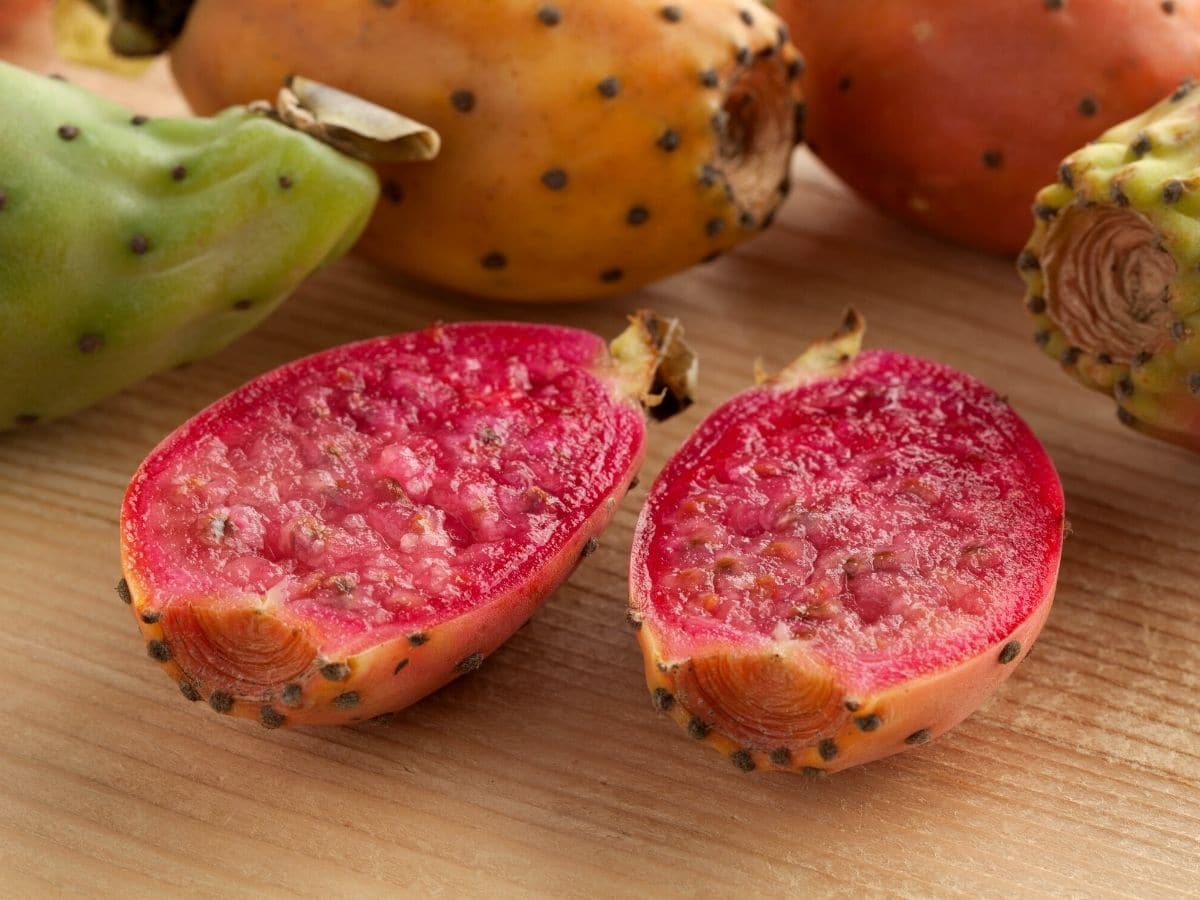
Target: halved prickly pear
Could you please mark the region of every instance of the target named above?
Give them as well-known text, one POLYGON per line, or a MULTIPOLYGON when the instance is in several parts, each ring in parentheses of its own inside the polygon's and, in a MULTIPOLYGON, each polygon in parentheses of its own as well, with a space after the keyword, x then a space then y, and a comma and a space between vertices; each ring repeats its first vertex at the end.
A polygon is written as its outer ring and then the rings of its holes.
POLYGON ((783 372, 726 403, 711 415, 664 468, 639 519, 631 565, 631 621, 638 627, 653 701, 690 732, 723 752, 741 769, 774 768, 820 775, 891 754, 936 737, 974 711, 1027 653, 1050 609, 1061 552, 1064 505, 1058 477, 1042 446, 1004 400, 970 377, 941 365, 892 352, 859 352, 863 322, 852 313, 843 332, 809 350, 783 372))
POLYGON ((335 348, 269 372, 208 408, 168 437, 143 463, 128 489, 122 511, 122 597, 131 603, 149 651, 191 700, 205 699, 218 712, 256 718, 265 726, 347 723, 396 711, 478 665, 523 623, 592 548, 644 458, 644 403, 661 416, 687 402, 694 367, 675 323, 641 313, 609 351, 596 336, 569 328, 505 323, 449 325, 335 348))
MULTIPOLYGON (((372 168, 342 154, 258 109, 232 108, 210 119, 148 119, 79 87, 0 63, 0 269, 0 431, 73 413, 155 372, 211 354, 260 323, 311 271, 348 250, 366 224, 380 191, 372 168)), ((348 107, 360 112, 356 120, 392 148, 397 137, 431 153, 437 141, 408 120, 343 94, 326 94, 306 113, 305 126, 344 147, 343 128, 326 128, 327 109, 341 125, 348 107)), ((285 113, 295 123, 297 98, 289 91, 285 113)))

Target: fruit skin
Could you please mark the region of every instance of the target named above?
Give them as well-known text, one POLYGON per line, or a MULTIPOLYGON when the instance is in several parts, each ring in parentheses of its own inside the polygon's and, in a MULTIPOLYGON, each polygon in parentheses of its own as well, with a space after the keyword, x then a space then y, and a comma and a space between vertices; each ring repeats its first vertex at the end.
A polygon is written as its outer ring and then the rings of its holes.
MULTIPOLYGON (((568 328, 500 323, 434 326, 422 333, 381 338, 337 348, 286 365, 255 380, 209 407, 170 435, 145 460, 128 487, 121 515, 122 598, 131 604, 148 652, 191 700, 205 699, 219 712, 257 720, 270 729, 284 725, 347 724, 397 711, 478 665, 522 625, 592 548, 634 478, 645 454, 642 394, 666 364, 654 349, 638 349, 629 335, 645 334, 639 318, 610 354, 596 336, 568 328), (365 366, 387 378, 446 352, 451 363, 495 365, 469 348, 498 344, 513 350, 504 361, 562 360, 571 377, 593 379, 607 398, 605 407, 572 412, 602 422, 612 449, 604 471, 573 473, 571 478, 593 482, 595 507, 566 510, 582 518, 535 562, 504 582, 504 588, 467 612, 410 628, 388 625, 384 633, 367 631, 338 642, 311 615, 257 596, 211 595, 193 586, 172 600, 180 575, 163 576, 164 543, 179 540, 177 531, 153 523, 165 508, 183 506, 201 514, 207 507, 198 500, 175 501, 162 492, 173 489, 165 474, 181 458, 202 484, 206 474, 194 467, 196 442, 216 439, 280 406, 292 410, 289 391, 297 384, 318 384, 335 391, 355 366, 365 366)), ((390 388, 361 390, 353 408, 367 411, 393 403, 390 388)), ((278 443, 283 432, 259 425, 238 447, 278 443)), ((471 410, 504 407, 504 391, 492 391, 470 399, 471 410)), ((239 479, 272 477, 250 459, 240 464, 239 479)), ((340 418, 337 433, 351 438, 369 429, 340 418)), ((363 465, 363 478, 348 477, 347 495, 377 476, 363 465)), ((442 412, 447 426, 463 410, 447 403, 442 412)), ((393 405, 402 412, 413 405, 397 392, 393 405)), ((192 561, 182 580, 193 577, 203 562, 192 561)), ((660 342, 666 358, 678 334, 660 342)), ((553 398, 543 412, 548 417, 558 415, 553 398)), ((399 390, 411 389, 404 374, 399 390)), ((420 390, 441 390, 426 383, 420 390)))
POLYGON ((365 225, 379 191, 373 170, 277 122, 239 108, 208 119, 134 119, 129 111, 79 87, 0 63, 0 116, 8 123, 0 140, 0 348, 4 376, 0 391, 0 430, 57 418, 84 408, 152 374, 212 354, 258 324, 314 269, 348 250, 365 225))
POLYGON ((420 171, 381 167, 385 196, 360 247, 369 258, 403 273, 477 295, 523 300, 579 299, 627 291, 710 258, 753 236, 768 224, 787 190, 788 163, 797 135, 799 61, 776 16, 752 0, 704 0, 675 7, 652 0, 620 0, 603 4, 574 0, 545 4, 500 0, 487 4, 448 4, 440 0, 355 4, 352 10, 339 0, 236 2, 229 0, 198 0, 171 54, 172 71, 192 106, 200 113, 262 95, 297 70, 430 124, 445 139, 440 159, 420 171), (729 113, 726 124, 713 125, 723 108, 729 113))
POLYGON ((816 739, 806 747, 748 747, 712 728, 699 738, 693 730, 694 715, 687 708, 686 688, 679 686, 689 664, 663 663, 656 636, 643 626, 638 633, 645 660, 645 676, 656 708, 666 712, 690 734, 729 758, 739 768, 797 772, 816 778, 883 758, 934 740, 979 708, 1015 670, 1017 660, 1001 661, 1006 647, 1015 646, 1022 659, 1039 635, 1050 610, 1052 595, 1048 595, 1036 612, 1002 640, 952 669, 847 701, 855 704, 853 711, 845 707, 825 732, 838 748, 834 760, 824 759, 816 739), (859 723, 870 723, 874 717, 881 723, 868 732, 859 723))
POLYGON ((0 10, 0 42, 12 36, 23 23, 36 12, 48 5, 47 0, 6 0, 0 10))
MULTIPOLYGON (((654 603, 650 558, 663 507, 674 482, 706 464, 705 455, 747 416, 760 417, 770 391, 779 394, 770 404, 794 402, 804 409, 804 389, 832 378, 844 382, 847 393, 863 389, 853 380, 864 365, 903 373, 908 367, 934 365, 886 351, 859 354, 863 323, 852 313, 841 333, 816 344, 778 376, 724 404, 705 420, 666 466, 653 487, 637 524, 630 570, 630 616, 644 654, 646 680, 655 708, 670 715, 693 739, 711 745, 741 770, 781 770, 819 777, 899 752, 935 739, 979 707, 1013 671, 1039 635, 1052 605, 1064 527, 1062 489, 1050 460, 1027 427, 994 394, 988 402, 998 409, 1013 442, 1009 451, 1026 466, 1048 527, 1036 575, 1037 588, 1025 615, 976 651, 917 677, 884 679, 873 689, 850 688, 853 677, 799 642, 749 638, 733 639, 719 629, 682 632, 661 620, 654 603), (773 738, 769 733, 806 733, 803 740, 773 738)), ((966 377, 952 373, 974 395, 967 402, 985 401, 991 392, 966 377)))
POLYGON ((803 84, 809 101, 808 131, 811 149, 864 199, 895 217, 964 245, 1014 255, 1028 237, 1028 199, 1051 177, 1058 160, 1109 127, 1145 109, 1190 75, 1200 75, 1200 1, 1184 0, 1165 3, 1122 0, 1022 0, 1018 3, 947 3, 940 0, 888 0, 851 4, 835 0, 783 0, 778 4, 809 64, 803 84))
MULTIPOLYGON (((576 535, 545 561, 539 577, 527 580, 485 606, 436 627, 397 637, 340 659, 351 671, 345 679, 331 680, 320 673, 325 661, 314 654, 304 672, 286 684, 299 685, 299 705, 286 703, 285 683, 255 697, 228 691, 231 705, 219 711, 238 717, 259 721, 264 727, 351 724, 387 715, 411 705, 456 678, 472 670, 529 620, 547 598, 575 568, 588 541, 602 533, 615 509, 615 504, 598 508, 576 535), (340 708, 335 698, 351 693, 361 698, 354 707, 340 708)), ((123 542, 122 563, 138 627, 153 660, 155 641, 171 647, 170 619, 146 623, 142 613, 155 608, 155 599, 139 578, 132 548, 123 542)), ((186 698, 204 699, 218 709, 213 689, 195 679, 172 658, 160 663, 165 674, 179 683, 186 698)))
POLYGON ((1062 368, 1086 386, 1114 397, 1119 421, 1140 432, 1200 451, 1200 269, 1200 89, 1187 82, 1151 109, 1109 130, 1098 140, 1068 156, 1059 167, 1059 180, 1036 195, 1034 230, 1017 263, 1026 286, 1025 306, 1035 320, 1035 340, 1062 368))

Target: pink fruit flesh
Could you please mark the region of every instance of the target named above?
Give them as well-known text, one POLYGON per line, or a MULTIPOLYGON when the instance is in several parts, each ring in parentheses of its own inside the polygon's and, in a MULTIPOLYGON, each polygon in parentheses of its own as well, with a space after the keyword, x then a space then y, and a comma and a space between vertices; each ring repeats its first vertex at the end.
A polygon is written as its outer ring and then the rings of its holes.
MULTIPOLYGON (((1035 436, 1001 399, 984 385, 947 367, 890 352, 865 352, 840 372, 795 386, 769 385, 746 392, 715 411, 674 457, 655 484, 639 523, 632 570, 634 618, 642 620, 652 684, 669 691, 687 690, 661 671, 692 659, 780 654, 811 673, 812 702, 840 708, 843 697, 858 707, 868 698, 970 661, 1043 611, 1053 591, 1061 547, 1064 501, 1054 468, 1035 436)), ((779 722, 756 730, 753 713, 717 709, 721 698, 707 697, 714 729, 725 712, 743 740, 789 733, 779 722)), ((835 738, 841 723, 811 711, 813 741, 835 738)), ((725 672, 719 694, 736 706, 739 674, 725 672)), ((916 727, 951 725, 931 720, 916 727)), ((807 714, 797 699, 793 713, 807 714)))
MULTIPOLYGON (((580 544, 602 527, 643 456, 644 420, 637 402, 620 396, 603 341, 591 334, 563 328, 509 324, 444 326, 339 348, 278 369, 218 402, 174 433, 147 459, 129 489, 123 514, 124 567, 138 608, 152 608, 176 632, 162 635, 185 679, 259 691, 251 700, 269 702, 281 689, 273 677, 298 678, 310 663, 344 659, 383 642, 422 633, 500 600, 499 618, 526 616, 578 560, 580 544), (283 628, 214 623, 213 610, 263 610, 283 628), (287 646, 294 639, 313 647, 319 657, 287 646), (237 672, 215 671, 223 654, 237 672), (177 611, 205 610, 202 622, 177 611)), ((464 644, 462 653, 492 650, 503 634, 488 647, 464 644)))

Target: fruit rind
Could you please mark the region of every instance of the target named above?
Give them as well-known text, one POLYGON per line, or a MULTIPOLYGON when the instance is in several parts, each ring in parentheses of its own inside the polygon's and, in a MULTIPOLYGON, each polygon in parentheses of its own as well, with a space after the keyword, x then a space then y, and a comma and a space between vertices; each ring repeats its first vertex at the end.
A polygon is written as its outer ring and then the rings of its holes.
POLYGON ((650 691, 672 698, 668 708, 655 704, 693 737, 728 757, 740 754, 753 761, 753 769, 798 772, 814 768, 829 774, 886 757, 934 740, 967 718, 1015 671, 1018 660, 1001 661, 1002 649, 1016 641, 1023 649, 1022 660, 1039 636, 1051 609, 1050 595, 1033 614, 1012 631, 952 670, 934 673, 877 693, 846 695, 842 700, 842 711, 801 747, 782 743, 771 746, 741 744, 702 720, 702 728, 693 727, 694 714, 679 696, 679 674, 689 661, 662 658, 652 629, 640 628, 637 635, 645 660, 645 678, 650 691), (833 741, 837 748, 836 757, 823 758, 820 747, 824 740, 833 741), (908 740, 924 732, 920 740, 908 740))
MULTIPOLYGON (((543 564, 548 577, 532 580, 466 614, 422 631, 419 642, 404 634, 337 661, 350 669, 347 678, 333 683, 320 671, 328 663, 314 652, 309 664, 294 678, 268 691, 230 694, 232 701, 224 712, 232 716, 260 721, 263 707, 268 705, 286 718, 282 725, 349 725, 406 708, 465 673, 457 667, 462 660, 479 653, 485 660, 540 608, 545 598, 573 568, 587 542, 602 533, 615 511, 615 505, 603 504, 567 543, 543 564), (353 706, 339 705, 336 699, 351 692, 360 698, 353 706)), ((164 621, 147 624, 139 613, 154 606, 153 596, 146 591, 135 564, 129 559, 128 544, 122 544, 122 568, 131 593, 136 624, 146 644, 156 640, 170 647, 173 639, 164 631, 164 621)), ((198 682, 193 673, 185 672, 175 659, 156 660, 168 677, 193 689, 205 700, 212 696, 213 689, 198 682)), ((637 460, 628 477, 641 462, 637 460)))

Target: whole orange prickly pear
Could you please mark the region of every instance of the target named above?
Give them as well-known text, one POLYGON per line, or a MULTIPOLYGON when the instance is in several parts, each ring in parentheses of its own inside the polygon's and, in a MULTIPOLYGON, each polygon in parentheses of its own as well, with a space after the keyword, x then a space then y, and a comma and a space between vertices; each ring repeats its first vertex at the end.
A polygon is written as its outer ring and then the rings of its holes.
POLYGON ((195 0, 171 53, 173 71, 196 111, 209 111, 272 91, 290 72, 300 72, 431 124, 444 137, 441 159, 425 169, 381 166, 385 196, 361 246, 372 259, 424 280, 481 295, 528 300, 581 298, 628 290, 696 264, 744 241, 768 224, 787 190, 788 165, 803 112, 797 80, 803 65, 780 19, 755 0, 699 0, 677 4, 646 0, 458 3, 430 0, 360 2, 268 0, 195 0))
POLYGON ((1016 254, 1028 237, 1030 198, 1053 177, 1060 159, 1110 127, 1144 110, 1189 76, 1200 76, 1200 0, 1029 0, 953 3, 942 0, 877 0, 852 4, 839 0, 780 0, 777 7, 790 24, 809 65, 804 84, 810 107, 808 127, 811 148, 860 195, 889 214, 966 245, 1016 254))

